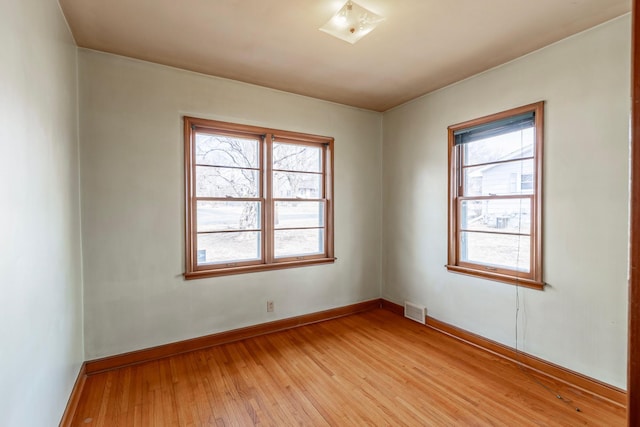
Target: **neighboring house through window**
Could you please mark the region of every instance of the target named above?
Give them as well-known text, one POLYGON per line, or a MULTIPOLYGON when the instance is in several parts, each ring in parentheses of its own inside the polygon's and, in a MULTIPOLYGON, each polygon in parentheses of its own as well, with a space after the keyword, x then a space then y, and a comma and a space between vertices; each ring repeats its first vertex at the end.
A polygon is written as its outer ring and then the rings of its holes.
POLYGON ((449 127, 450 171, 449 204, 449 251, 447 268, 451 271, 542 289, 542 159, 543 137, 543 102, 537 103, 455 125, 449 127))
POLYGON ((186 279, 333 262, 333 138, 185 117, 186 251, 186 279))

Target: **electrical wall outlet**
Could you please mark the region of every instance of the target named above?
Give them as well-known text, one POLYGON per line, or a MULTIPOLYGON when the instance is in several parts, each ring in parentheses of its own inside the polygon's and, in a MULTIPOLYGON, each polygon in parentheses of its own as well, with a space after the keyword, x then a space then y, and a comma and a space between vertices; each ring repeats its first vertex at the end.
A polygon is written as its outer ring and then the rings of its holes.
POLYGON ((274 302, 270 300, 271 301, 267 301, 267 312, 274 312, 274 302))

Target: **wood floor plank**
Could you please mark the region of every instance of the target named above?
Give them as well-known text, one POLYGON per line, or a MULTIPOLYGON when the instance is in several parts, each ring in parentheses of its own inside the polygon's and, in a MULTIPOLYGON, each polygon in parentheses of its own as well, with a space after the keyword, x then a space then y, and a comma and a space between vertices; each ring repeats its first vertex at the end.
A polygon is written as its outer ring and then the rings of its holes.
POLYGON ((531 373, 508 361, 384 310, 375 310, 134 366, 88 376, 73 422, 73 426, 284 426, 297 425, 320 426, 370 425, 417 426, 421 425, 442 426, 624 426, 626 410, 566 385, 531 373))

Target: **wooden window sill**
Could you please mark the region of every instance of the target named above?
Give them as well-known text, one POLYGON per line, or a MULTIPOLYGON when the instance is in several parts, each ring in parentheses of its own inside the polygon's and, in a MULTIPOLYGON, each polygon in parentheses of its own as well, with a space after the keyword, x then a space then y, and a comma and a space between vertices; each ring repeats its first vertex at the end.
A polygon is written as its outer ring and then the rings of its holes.
POLYGON ((468 275, 481 278, 519 286, 539 290, 544 290, 545 284, 544 282, 537 281, 525 278, 520 278, 515 276, 496 273, 495 272, 485 271, 469 268, 453 265, 445 265, 448 271, 456 273, 468 275))
POLYGON ((259 264, 225 268, 193 271, 184 273, 185 280, 189 280, 229 275, 282 269, 316 265, 334 263, 338 258, 331 257, 329 258, 318 258, 300 261, 296 261, 276 262, 268 264, 259 264))

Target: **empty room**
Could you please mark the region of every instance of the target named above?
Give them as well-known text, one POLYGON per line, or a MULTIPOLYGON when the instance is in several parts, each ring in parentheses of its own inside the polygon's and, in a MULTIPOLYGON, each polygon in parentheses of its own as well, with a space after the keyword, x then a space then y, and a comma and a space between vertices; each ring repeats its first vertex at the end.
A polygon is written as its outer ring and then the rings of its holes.
POLYGON ((640 155, 633 148, 640 140, 640 75, 637 71, 635 5, 631 0, 354 0, 110 0, 4 0, 0 2, 1 65, 0 190, 1 359, 0 426, 340 426, 363 425, 640 426, 638 330, 640 247, 640 155))

